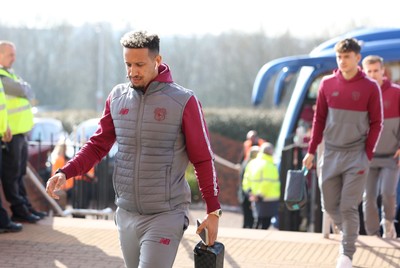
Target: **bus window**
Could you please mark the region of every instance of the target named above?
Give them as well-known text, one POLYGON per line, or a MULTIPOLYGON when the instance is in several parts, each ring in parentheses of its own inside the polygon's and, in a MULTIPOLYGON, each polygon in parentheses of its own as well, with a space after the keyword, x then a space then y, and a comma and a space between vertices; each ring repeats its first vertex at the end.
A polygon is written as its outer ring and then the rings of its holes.
POLYGON ((385 64, 385 74, 391 81, 395 83, 400 84, 400 62, 393 62, 385 64))
POLYGON ((315 81, 312 82, 308 91, 308 96, 307 94, 308 99, 314 99, 314 101, 316 100, 320 83, 323 77, 332 73, 333 72, 327 72, 329 73, 324 73, 319 75, 318 77, 313 80, 315 81))

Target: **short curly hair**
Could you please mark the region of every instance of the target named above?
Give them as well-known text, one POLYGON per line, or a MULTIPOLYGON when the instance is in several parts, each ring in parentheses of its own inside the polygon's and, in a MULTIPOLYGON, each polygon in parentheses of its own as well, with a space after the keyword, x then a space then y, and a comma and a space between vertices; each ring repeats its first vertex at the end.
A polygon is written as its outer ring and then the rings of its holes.
POLYGON ((160 43, 160 38, 155 34, 150 34, 145 31, 132 31, 125 34, 124 34, 120 41, 121 45, 126 48, 148 48, 149 50, 158 54, 159 53, 160 43))
POLYGON ((354 38, 346 38, 346 39, 339 41, 335 46, 335 48, 334 48, 337 53, 341 53, 354 52, 357 54, 359 54, 361 50, 361 46, 358 40, 354 38))

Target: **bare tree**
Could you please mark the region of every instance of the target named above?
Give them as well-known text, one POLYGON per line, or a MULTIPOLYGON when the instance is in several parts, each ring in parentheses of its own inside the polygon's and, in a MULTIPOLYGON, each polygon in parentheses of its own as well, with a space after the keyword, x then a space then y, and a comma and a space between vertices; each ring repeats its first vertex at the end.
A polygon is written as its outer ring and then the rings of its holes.
MULTIPOLYGON (((34 29, 27 27, 12 28, 0 25, 0 36, 4 39, 9 39, 17 45, 17 60, 14 66, 18 74, 31 84, 35 92, 39 105, 55 108, 76 108, 95 109, 99 107, 103 107, 103 103, 114 85, 126 82, 125 72, 119 40, 124 32, 134 28, 130 24, 122 31, 115 31, 109 23, 89 24, 78 27, 62 24, 44 29, 34 29)), ((275 58, 299 54, 308 53, 321 40, 300 40, 287 33, 279 37, 272 38, 267 36, 261 31, 253 34, 237 32, 230 32, 219 35, 187 36, 174 36, 162 38, 161 51, 164 61, 171 66, 173 79, 177 82, 195 91, 204 106, 220 108, 235 107, 251 107, 251 98, 253 83, 258 72, 265 63, 275 58)))

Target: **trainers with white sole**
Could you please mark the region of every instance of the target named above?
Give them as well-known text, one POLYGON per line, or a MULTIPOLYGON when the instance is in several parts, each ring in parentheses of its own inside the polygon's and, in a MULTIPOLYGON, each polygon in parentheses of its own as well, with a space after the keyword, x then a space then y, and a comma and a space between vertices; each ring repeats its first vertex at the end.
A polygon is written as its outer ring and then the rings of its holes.
POLYGON ((396 229, 395 228, 394 223, 395 222, 384 219, 382 221, 383 233, 382 238, 396 239, 397 237, 396 229))
POLYGON ((352 260, 347 256, 343 254, 342 253, 338 259, 337 263, 336 268, 350 268, 354 267, 352 265, 352 260))

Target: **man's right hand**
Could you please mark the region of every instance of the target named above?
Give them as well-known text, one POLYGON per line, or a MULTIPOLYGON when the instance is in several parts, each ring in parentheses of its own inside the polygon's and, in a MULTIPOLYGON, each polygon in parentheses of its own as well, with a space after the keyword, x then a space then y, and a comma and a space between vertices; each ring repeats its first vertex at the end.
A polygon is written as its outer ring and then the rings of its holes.
POLYGON ((6 131, 3 136, 2 139, 3 142, 10 142, 12 139, 12 133, 10 128, 8 127, 10 126, 7 126, 6 131))
POLYGON ((302 162, 304 167, 305 167, 309 170, 311 170, 313 166, 314 156, 314 154, 307 153, 303 159, 303 161, 302 162))
POLYGON ((60 172, 51 177, 47 182, 46 187, 46 191, 48 195, 55 199, 59 199, 59 196, 55 193, 60 190, 61 190, 61 188, 66 182, 66 178, 65 174, 60 172))

